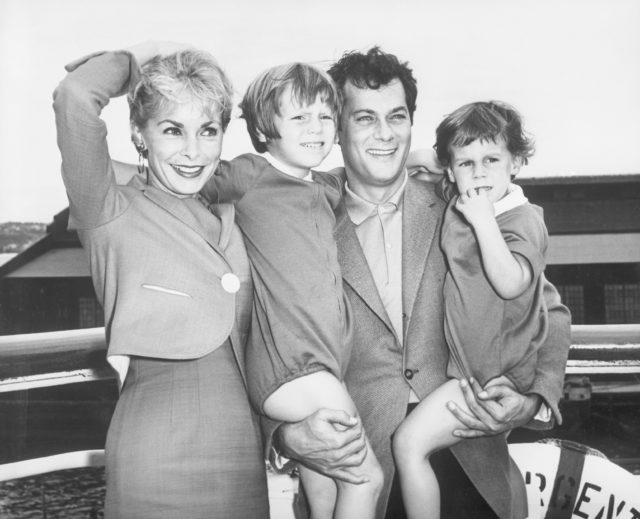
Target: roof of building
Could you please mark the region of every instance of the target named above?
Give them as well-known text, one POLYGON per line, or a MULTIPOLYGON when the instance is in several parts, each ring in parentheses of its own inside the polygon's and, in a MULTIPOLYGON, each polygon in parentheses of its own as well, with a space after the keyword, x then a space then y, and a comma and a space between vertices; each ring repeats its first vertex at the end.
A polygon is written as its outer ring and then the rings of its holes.
POLYGON ((26 278, 51 277, 85 277, 90 275, 86 257, 82 249, 76 232, 67 230, 67 223, 70 209, 66 208, 54 216, 53 220, 47 227, 45 236, 22 252, 0 266, 0 278, 7 277, 22 277, 26 278))
POLYGON ((516 177, 517 183, 523 185, 551 185, 574 184, 606 184, 630 182, 640 182, 640 173, 616 173, 592 175, 584 174, 565 174, 549 176, 529 176, 524 172, 516 177))

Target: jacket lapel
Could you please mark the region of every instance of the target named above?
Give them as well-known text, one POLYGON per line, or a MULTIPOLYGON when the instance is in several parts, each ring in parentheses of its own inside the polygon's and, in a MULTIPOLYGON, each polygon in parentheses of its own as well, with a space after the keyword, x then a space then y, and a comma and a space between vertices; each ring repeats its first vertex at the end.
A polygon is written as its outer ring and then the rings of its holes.
MULTIPOLYGON (((199 223, 197 219, 180 199, 163 193, 156 189, 147 189, 145 185, 142 189, 144 196, 172 215, 197 234, 217 252, 222 260, 231 268, 226 257, 221 249, 226 248, 234 225, 234 207, 229 204, 219 204, 211 206, 207 209, 221 220, 221 229, 218 243, 213 241, 199 223)), ((244 364, 244 342, 237 327, 233 325, 229 338, 243 380, 246 385, 246 372, 244 364)), ((235 297, 252 297, 248 294, 242 293, 235 297)))
POLYGON ((355 228, 348 215, 345 204, 342 200, 336 209, 336 227, 335 236, 337 244, 338 260, 342 270, 342 275, 345 283, 349 285, 353 290, 385 324, 391 332, 396 334, 381 299, 355 231, 355 228))
POLYGON ((408 317, 405 322, 410 318, 417 292, 426 267, 428 254, 434 239, 439 241, 439 236, 435 236, 442 213, 436 204, 435 196, 430 186, 422 181, 413 179, 409 177, 406 185, 403 203, 403 250, 402 257, 403 279, 403 308, 408 317))
MULTIPOLYGON (((183 202, 178 198, 161 192, 161 190, 145 188, 143 190, 144 196, 164 210, 168 212, 197 234, 204 240, 226 261, 224 253, 220 248, 220 244, 209 236, 199 223, 196 218, 183 202)), ((229 228, 229 225, 225 225, 225 220, 233 219, 233 208, 229 206, 228 210, 221 209, 218 211, 212 211, 222 220, 222 230, 229 228)))

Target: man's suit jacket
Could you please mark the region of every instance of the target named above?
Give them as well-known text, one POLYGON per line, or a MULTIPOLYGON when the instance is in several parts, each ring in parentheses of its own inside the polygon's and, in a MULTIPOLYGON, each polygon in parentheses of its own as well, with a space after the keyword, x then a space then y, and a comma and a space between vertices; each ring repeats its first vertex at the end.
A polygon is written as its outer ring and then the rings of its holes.
MULTIPOLYGON (((337 211, 336 237, 345 290, 351 304, 354 327, 352 356, 346 375, 346 384, 362 418, 365 430, 385 474, 385 484, 378 508, 377 518, 384 517, 394 471, 391 449, 391 436, 406 414, 410 388, 422 399, 447 379, 445 375, 448 355, 443 329, 443 303, 442 290, 446 269, 444 257, 439 244, 440 229, 445 203, 436 193, 434 185, 408 178, 403 203, 403 300, 404 348, 399 342, 378 293, 351 221, 343 203, 337 211)), ((462 441, 451 449, 479 491, 500 517, 524 517, 526 513, 526 498, 522 478, 517 468, 508 456, 505 435, 474 440, 462 441)), ((532 391, 542 395, 557 416, 557 403, 561 395, 563 377, 569 343, 569 313, 559 302, 558 294, 549 284, 551 332, 540 354, 536 379, 532 391)))

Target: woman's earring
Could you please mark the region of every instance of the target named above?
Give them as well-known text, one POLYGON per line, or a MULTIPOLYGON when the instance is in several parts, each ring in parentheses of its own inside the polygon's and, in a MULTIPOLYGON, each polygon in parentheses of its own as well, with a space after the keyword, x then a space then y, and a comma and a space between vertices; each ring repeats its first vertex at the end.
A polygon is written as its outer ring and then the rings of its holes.
POLYGON ((145 163, 145 159, 147 156, 147 150, 143 143, 135 143, 136 150, 138 151, 138 166, 137 164, 138 173, 141 174, 145 173, 146 169, 145 163))

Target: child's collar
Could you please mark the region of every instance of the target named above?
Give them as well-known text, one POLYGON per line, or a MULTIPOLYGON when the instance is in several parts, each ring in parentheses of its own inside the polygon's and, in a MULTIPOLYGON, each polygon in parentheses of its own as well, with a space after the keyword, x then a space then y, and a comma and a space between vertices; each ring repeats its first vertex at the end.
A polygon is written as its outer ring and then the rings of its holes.
MULTIPOLYGON (((294 173, 292 168, 276 158, 268 152, 265 152, 262 156, 274 167, 279 170, 288 175, 297 178, 301 178, 294 173)), ((309 172, 300 180, 313 181, 312 173, 310 169, 309 172)))
POLYGON ((495 217, 499 215, 528 202, 528 200, 525 196, 521 187, 513 183, 509 185, 508 192, 503 198, 494 203, 494 211, 495 217))

